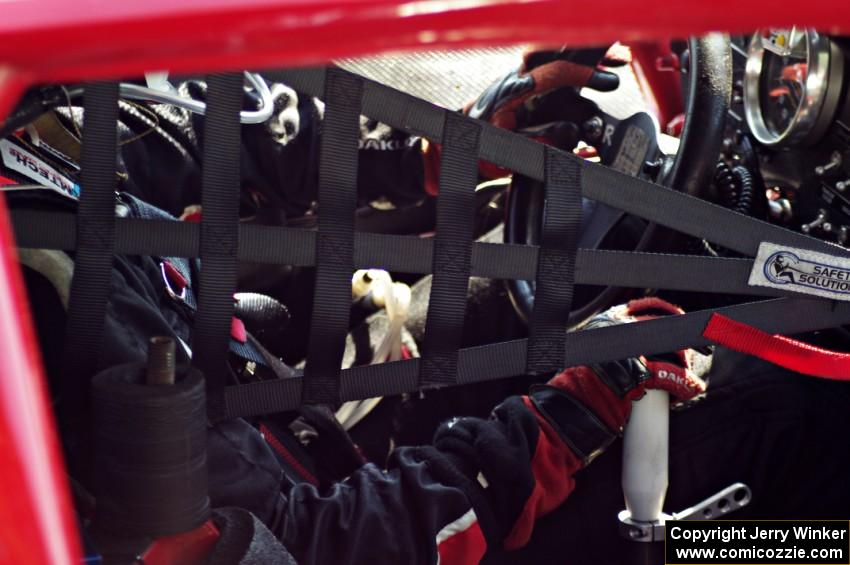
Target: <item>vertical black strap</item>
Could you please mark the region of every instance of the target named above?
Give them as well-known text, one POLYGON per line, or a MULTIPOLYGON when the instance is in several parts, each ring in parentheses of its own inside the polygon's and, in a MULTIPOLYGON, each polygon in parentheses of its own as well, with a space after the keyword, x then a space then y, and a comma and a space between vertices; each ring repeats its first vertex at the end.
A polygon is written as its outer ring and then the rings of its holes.
POLYGON ((359 123, 363 90, 362 80, 338 69, 330 68, 327 72, 325 87, 325 110, 320 147, 318 200, 319 206, 316 279, 302 400, 305 404, 327 403, 333 404, 339 401, 340 383, 339 379, 351 306, 351 279, 354 269, 354 218, 357 194, 359 123))
POLYGON ((563 367, 568 316, 572 307, 577 247, 581 218, 581 178, 582 166, 579 161, 548 147, 545 153, 545 181, 546 199, 537 270, 535 296, 531 319, 526 371, 532 375, 557 370, 563 367))
POLYGON ((454 113, 446 113, 440 174, 435 243, 433 255, 433 278, 427 314, 420 378, 420 389, 456 383, 458 350, 461 346, 469 276, 474 225, 474 191, 477 179, 480 125, 454 113))
POLYGON ((90 83, 84 87, 84 117, 81 163, 81 194, 78 207, 77 242, 74 272, 70 290, 63 363, 68 376, 63 381, 69 386, 64 390, 70 403, 81 400, 85 392, 78 379, 91 377, 96 370, 101 350, 106 306, 109 297, 114 245, 116 200, 115 195, 118 98, 118 86, 114 83, 90 83))
POLYGON ((207 105, 203 133, 203 146, 200 245, 201 270, 198 288, 198 307, 195 327, 192 339, 193 364, 204 373, 207 387, 208 412, 210 419, 217 421, 224 417, 223 393, 226 380, 231 321, 233 313, 233 295, 236 286, 238 238, 239 234, 238 213, 240 182, 240 113, 243 97, 243 79, 241 74, 211 75, 208 79, 207 105))

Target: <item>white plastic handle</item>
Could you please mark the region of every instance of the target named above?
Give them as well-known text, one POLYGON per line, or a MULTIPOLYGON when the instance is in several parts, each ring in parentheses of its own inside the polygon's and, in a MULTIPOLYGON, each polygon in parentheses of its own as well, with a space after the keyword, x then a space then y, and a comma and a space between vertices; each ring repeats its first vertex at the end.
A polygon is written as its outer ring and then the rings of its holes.
POLYGON ((669 409, 669 393, 657 390, 648 390, 643 398, 633 403, 631 417, 624 434, 624 443, 622 477, 622 484, 626 505, 634 521, 651 522, 660 519, 668 485, 669 409))

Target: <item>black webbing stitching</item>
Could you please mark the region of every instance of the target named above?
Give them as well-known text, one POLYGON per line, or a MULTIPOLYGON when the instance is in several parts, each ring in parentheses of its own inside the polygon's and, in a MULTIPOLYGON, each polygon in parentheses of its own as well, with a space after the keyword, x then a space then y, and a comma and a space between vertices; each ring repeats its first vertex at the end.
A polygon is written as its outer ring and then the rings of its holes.
POLYGON ((457 354, 461 345, 471 264, 471 249, 474 236, 474 194, 478 169, 477 160, 480 126, 454 113, 447 113, 444 130, 440 174, 440 190, 437 201, 436 233, 433 252, 433 277, 427 314, 419 383, 422 388, 454 384, 457 378, 457 354))
MULTIPOLYGON (((683 232, 713 241, 750 255, 763 240, 844 255, 848 252, 833 245, 734 213, 711 204, 596 165, 587 165, 581 182, 584 195, 683 232)), ((773 295, 775 290, 748 287, 744 278, 753 261, 580 250, 576 260, 575 281, 695 290, 773 295), (668 265, 676 272, 659 273, 668 265)), ((597 362, 643 354, 662 353, 684 347, 703 345, 702 331, 713 309, 652 321, 568 334, 564 342, 563 365, 597 362)), ((794 334, 850 322, 850 304, 797 298, 772 300, 716 310, 769 332, 794 334)), ((364 113, 398 128, 442 140, 446 111, 373 82, 351 78, 363 87, 364 113)), ((252 225, 244 230, 246 242, 234 242, 239 256, 267 262, 322 263, 315 233, 252 225)), ((417 390, 420 373, 420 359, 347 369, 339 375, 339 398, 345 400, 417 390)), ((462 350, 457 354, 457 384, 464 384, 525 373, 529 340, 514 341, 462 350)), ((540 180, 544 179, 544 147, 515 134, 481 123, 479 157, 540 180)), ((116 249, 124 252, 151 253, 147 246, 170 248, 175 238, 190 237, 175 247, 190 255, 199 254, 198 227, 123 219, 115 225, 116 249), (143 233, 150 226, 162 231, 143 233)), ((227 415, 235 416, 295 408, 302 399, 302 377, 225 389, 227 415)), ((371 266, 370 261, 383 257, 382 245, 393 246, 389 264, 410 272, 427 272, 436 251, 432 242, 359 233, 353 259, 358 266, 371 266), (396 257, 402 249, 424 257, 396 257)), ((473 274, 498 273, 519 278, 534 278, 538 249, 477 243, 472 245, 470 259, 473 274), (518 264, 499 265, 500 258, 509 256, 518 264)), ((91 225, 61 216, 62 222, 37 234, 29 233, 29 241, 50 242, 61 233, 68 241, 55 244, 66 250, 79 244, 78 258, 92 251, 86 240, 91 225)), ((278 73, 289 77, 284 81, 304 92, 320 96, 327 85, 324 69, 278 73)), ((326 75, 346 77, 345 71, 328 71, 326 75)), ((111 201, 108 223, 113 222, 111 201)), ((348 292, 348 276, 343 279, 348 292)))
POLYGON ((354 269, 354 220, 357 193, 359 122, 362 93, 362 81, 350 74, 329 68, 325 83, 325 100, 327 104, 324 116, 320 146, 318 201, 319 207, 316 253, 317 269, 302 401, 307 404, 335 404, 339 399, 339 376, 349 322, 351 299, 351 279, 354 269))
POLYGON ((568 317, 572 306, 577 248, 582 211, 581 198, 581 172, 583 167, 576 161, 568 158, 562 153, 550 148, 546 152, 546 195, 544 217, 541 233, 534 302, 530 323, 529 346, 526 370, 530 374, 539 374, 562 369, 568 317))
MULTIPOLYGON (((568 333, 565 343, 564 366, 603 362, 607 360, 665 353, 692 346, 697 347, 710 343, 701 335, 712 314, 716 312, 771 333, 796 334, 850 323, 850 302, 832 303, 828 301, 796 298, 782 298, 715 309, 696 311, 683 315, 568 333)), ((401 361, 354 367, 341 372, 343 401, 411 392, 418 390, 417 378, 421 363, 420 358, 401 361)), ((526 338, 463 349, 458 354, 458 384, 470 384, 524 374, 528 344, 526 338)), ((243 417, 292 409, 298 406, 297 392, 301 385, 301 376, 285 380, 267 381, 226 388, 228 417, 243 417)))
MULTIPOLYGON (((707 240, 747 255, 754 256, 760 243, 766 241, 843 256, 850 255, 850 250, 727 209, 709 202, 614 170, 598 164, 587 163, 582 180, 583 196, 687 234, 707 240)), ((367 116, 397 128, 438 141, 442 135, 443 116, 447 110, 365 78, 363 111, 367 116)), ((544 153, 546 146, 520 135, 485 123, 482 127, 479 158, 540 181, 545 181, 544 153)), ((300 69, 268 72, 267 76, 285 83, 300 92, 321 96, 324 73, 323 69, 300 69)), ((568 158, 579 160, 575 155, 564 153, 568 158)))
POLYGON ((117 128, 118 104, 118 85, 114 83, 89 83, 84 88, 84 117, 81 163, 81 190, 76 227, 76 250, 74 271, 70 289, 68 313, 63 358, 67 376, 63 381, 66 386, 63 391, 72 403, 83 399, 86 392, 79 379, 91 377, 96 370, 101 352, 106 305, 110 294, 114 243, 117 128))
POLYGON ((198 307, 195 326, 192 338, 193 364, 204 373, 206 381, 208 414, 211 420, 216 421, 224 418, 224 402, 223 393, 228 373, 228 350, 233 309, 233 300, 237 279, 237 267, 236 260, 239 234, 238 209, 240 182, 240 113, 243 97, 243 75, 234 73, 208 76, 207 110, 203 128, 203 145, 200 244, 201 269, 198 290, 198 307))
MULTIPOLYGON (((579 249, 576 261, 575 284, 610 285, 633 288, 650 288, 760 296, 801 296, 793 291, 748 285, 748 280, 754 261, 750 259, 603 250, 579 249)), ((115 254, 199 257, 199 224, 183 222, 116 217, 115 234, 115 254)), ((316 232, 297 228, 250 225, 241 225, 240 230, 238 257, 240 261, 310 267, 316 264, 316 232)), ((433 239, 368 233, 356 233, 354 259, 355 269, 379 266, 390 271, 426 274, 432 271, 433 239)), ((25 210, 10 210, 17 246, 27 248, 72 250, 76 248, 76 217, 74 213, 25 210)), ((471 275, 488 278, 530 280, 535 278, 538 253, 537 246, 473 242, 471 254, 471 275)))

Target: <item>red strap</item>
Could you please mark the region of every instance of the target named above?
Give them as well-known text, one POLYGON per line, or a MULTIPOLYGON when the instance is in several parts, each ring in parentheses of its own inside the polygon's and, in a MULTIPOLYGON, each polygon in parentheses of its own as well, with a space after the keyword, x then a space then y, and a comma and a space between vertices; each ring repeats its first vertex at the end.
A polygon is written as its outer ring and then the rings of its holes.
POLYGON ((704 330, 703 336, 723 346, 736 351, 751 355, 796 372, 812 376, 837 380, 850 380, 850 354, 830 351, 779 335, 772 335, 750 326, 715 313, 704 330))

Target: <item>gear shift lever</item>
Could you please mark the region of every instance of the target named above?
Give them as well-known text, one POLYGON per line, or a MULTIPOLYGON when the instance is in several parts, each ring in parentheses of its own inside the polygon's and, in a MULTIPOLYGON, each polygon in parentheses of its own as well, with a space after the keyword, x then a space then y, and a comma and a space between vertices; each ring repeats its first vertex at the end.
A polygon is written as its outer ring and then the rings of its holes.
POLYGON ((659 520, 666 495, 668 481, 669 394, 659 390, 648 390, 644 397, 633 404, 631 417, 624 434, 624 441, 622 483, 626 506, 632 520, 643 522, 653 522, 659 520))
POLYGON ((628 539, 639 542, 663 541, 665 537, 665 523, 672 520, 693 520, 717 518, 746 506, 752 498, 750 489, 742 483, 735 483, 686 510, 668 516, 662 512, 668 484, 669 422, 669 394, 658 390, 648 390, 643 398, 634 402, 630 420, 626 427, 624 438, 622 481, 626 510, 619 512, 620 532, 628 539))

